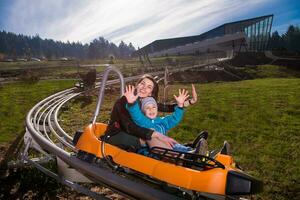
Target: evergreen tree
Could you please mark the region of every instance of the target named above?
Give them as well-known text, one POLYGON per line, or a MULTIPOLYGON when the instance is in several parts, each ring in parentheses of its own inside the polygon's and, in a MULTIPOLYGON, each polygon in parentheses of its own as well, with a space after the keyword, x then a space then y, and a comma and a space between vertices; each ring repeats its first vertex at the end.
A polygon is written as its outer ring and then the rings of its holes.
POLYGON ((288 29, 286 33, 285 33, 280 36, 278 32, 276 31, 272 34, 269 41, 269 45, 271 50, 276 50, 293 52, 300 53, 300 31, 299 27, 291 25, 288 29))
POLYGON ((286 34, 283 35, 283 38, 286 49, 288 49, 290 51, 296 52, 300 52, 300 32, 299 27, 294 27, 292 24, 288 29, 286 33, 286 34))
POLYGON ((274 32, 273 32, 271 37, 269 41, 270 45, 270 48, 273 50, 280 50, 284 49, 284 45, 282 37, 281 37, 277 31, 276 31, 274 32))

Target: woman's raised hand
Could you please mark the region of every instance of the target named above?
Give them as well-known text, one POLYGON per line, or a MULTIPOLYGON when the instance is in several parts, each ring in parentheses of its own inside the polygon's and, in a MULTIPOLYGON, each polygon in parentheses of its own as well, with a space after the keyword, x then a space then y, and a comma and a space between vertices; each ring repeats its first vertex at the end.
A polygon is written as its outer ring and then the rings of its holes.
POLYGON ((178 96, 174 95, 175 100, 176 99, 178 106, 178 107, 182 107, 184 106, 184 102, 188 99, 189 95, 188 96, 188 91, 184 89, 179 89, 179 94, 178 96))
POLYGON ((192 99, 190 101, 191 104, 195 104, 197 101, 197 94, 194 84, 192 84, 192 99))
POLYGON ((134 95, 134 93, 135 87, 131 85, 127 85, 125 89, 124 97, 125 96, 127 100, 127 101, 129 104, 133 103, 137 100, 138 96, 139 95, 134 95))

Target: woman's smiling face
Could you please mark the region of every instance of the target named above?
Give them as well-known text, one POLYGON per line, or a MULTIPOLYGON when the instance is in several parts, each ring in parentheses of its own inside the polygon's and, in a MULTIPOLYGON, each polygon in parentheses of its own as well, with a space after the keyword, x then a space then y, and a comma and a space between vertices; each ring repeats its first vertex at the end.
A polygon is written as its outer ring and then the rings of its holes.
POLYGON ((153 81, 147 78, 145 78, 139 83, 138 84, 136 88, 137 90, 137 95, 142 98, 148 97, 152 95, 152 92, 154 87, 154 83, 152 82, 153 81))

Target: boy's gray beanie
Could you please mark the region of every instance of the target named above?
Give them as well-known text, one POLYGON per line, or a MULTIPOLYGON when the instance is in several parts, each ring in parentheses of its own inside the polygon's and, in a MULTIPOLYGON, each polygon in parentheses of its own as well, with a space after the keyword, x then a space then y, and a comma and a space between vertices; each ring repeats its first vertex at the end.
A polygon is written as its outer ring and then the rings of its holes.
POLYGON ((144 110, 145 106, 149 104, 154 104, 157 108, 157 105, 156 100, 152 97, 145 97, 147 98, 143 98, 141 101, 141 109, 144 110))

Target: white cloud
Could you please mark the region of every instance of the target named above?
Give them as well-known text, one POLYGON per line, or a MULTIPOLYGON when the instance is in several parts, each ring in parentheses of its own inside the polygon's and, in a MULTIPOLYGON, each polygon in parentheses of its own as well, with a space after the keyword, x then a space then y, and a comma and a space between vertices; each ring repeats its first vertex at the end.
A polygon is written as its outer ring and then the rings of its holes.
POLYGON ((93 39, 101 36, 117 44, 122 40, 127 43, 131 42, 136 46, 143 46, 157 39, 176 37, 199 34, 223 23, 235 20, 236 16, 242 15, 245 10, 252 10, 270 0, 254 0, 250 1, 236 0, 226 0, 222 1, 218 0, 191 0, 187 1, 183 0, 112 0, 78 0, 74 1, 68 0, 46 0, 42 1, 34 0, 25 1, 19 0, 14 3, 13 8, 7 21, 9 29, 14 32, 32 35, 38 34, 43 38, 50 38, 56 40, 89 42, 93 39))

